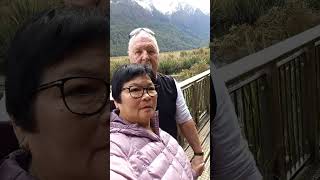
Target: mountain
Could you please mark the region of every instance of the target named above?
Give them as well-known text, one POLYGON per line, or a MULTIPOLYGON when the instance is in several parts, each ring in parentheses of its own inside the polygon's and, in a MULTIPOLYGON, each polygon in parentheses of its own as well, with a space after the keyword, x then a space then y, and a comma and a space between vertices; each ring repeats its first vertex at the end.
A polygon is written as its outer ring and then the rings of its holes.
POLYGON ((159 45, 160 51, 169 51, 184 50, 207 46, 209 42, 210 20, 209 13, 205 12, 179 0, 162 1, 158 0, 110 0, 110 17, 111 37, 110 41, 111 49, 111 56, 127 55, 127 48, 129 39, 128 35, 130 31, 138 27, 148 27, 154 31, 159 45))

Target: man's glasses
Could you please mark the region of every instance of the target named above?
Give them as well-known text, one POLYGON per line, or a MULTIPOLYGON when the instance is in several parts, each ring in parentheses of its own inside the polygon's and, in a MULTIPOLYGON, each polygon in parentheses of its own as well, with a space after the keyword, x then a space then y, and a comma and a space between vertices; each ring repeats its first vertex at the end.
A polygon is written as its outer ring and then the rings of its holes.
POLYGON ((92 115, 97 113, 101 111, 105 106, 109 100, 110 89, 109 85, 105 80, 97 78, 89 77, 68 77, 44 84, 40 86, 37 90, 37 92, 50 88, 58 86, 59 88, 65 105, 69 111, 75 114, 82 115, 92 115))
POLYGON ((133 30, 132 30, 129 35, 129 39, 130 39, 134 36, 138 34, 142 31, 144 31, 153 36, 155 36, 155 33, 151 30, 148 28, 137 28, 133 30))
POLYGON ((154 85, 156 86, 144 87, 135 86, 131 86, 124 88, 121 89, 124 90, 128 89, 129 91, 129 93, 131 97, 136 99, 140 98, 144 95, 145 91, 150 97, 153 97, 157 95, 157 91, 156 90, 158 87, 158 85, 154 85))

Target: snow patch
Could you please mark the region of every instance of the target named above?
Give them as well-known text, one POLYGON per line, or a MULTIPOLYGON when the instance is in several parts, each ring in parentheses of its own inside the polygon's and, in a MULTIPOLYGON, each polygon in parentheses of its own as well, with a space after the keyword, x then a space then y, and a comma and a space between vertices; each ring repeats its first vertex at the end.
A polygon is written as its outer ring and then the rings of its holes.
POLYGON ((198 9, 204 13, 207 14, 209 14, 209 12, 206 12, 196 7, 189 3, 184 0, 131 0, 137 3, 138 5, 151 12, 152 12, 153 9, 159 10, 158 11, 165 15, 171 15, 176 12, 180 10, 185 11, 192 14, 198 9))
POLYGON ((152 12, 153 8, 152 10, 152 2, 151 4, 149 0, 136 0, 134 1, 140 5, 140 6, 149 11, 152 12))

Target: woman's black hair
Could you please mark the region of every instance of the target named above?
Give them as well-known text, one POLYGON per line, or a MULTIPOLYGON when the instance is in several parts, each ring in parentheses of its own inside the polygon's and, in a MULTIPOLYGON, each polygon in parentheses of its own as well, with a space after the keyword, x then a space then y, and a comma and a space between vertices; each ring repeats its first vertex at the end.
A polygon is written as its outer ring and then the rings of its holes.
POLYGON ((126 64, 128 65, 123 65, 121 66, 114 72, 111 83, 112 87, 112 95, 115 101, 119 103, 121 103, 121 92, 124 84, 129 81, 139 76, 146 75, 150 77, 151 80, 155 85, 156 81, 156 77, 152 70, 149 66, 140 64, 126 64))
POLYGON ((10 45, 6 58, 6 67, 5 71, 6 77, 5 85, 6 107, 8 114, 14 119, 14 123, 19 126, 28 131, 35 131, 35 120, 33 116, 33 111, 34 98, 33 93, 38 87, 42 79, 43 74, 47 68, 60 62, 67 56, 93 43, 103 43, 107 44, 107 40, 109 40, 109 23, 105 17, 97 10, 91 9, 69 8, 63 7, 44 11, 35 16, 22 26, 16 33, 10 45))

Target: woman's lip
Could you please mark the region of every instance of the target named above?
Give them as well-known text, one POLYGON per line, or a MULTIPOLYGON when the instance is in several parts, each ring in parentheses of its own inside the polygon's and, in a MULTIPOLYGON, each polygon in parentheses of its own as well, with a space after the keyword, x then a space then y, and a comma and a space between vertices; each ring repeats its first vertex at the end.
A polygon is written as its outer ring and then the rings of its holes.
POLYGON ((145 106, 141 106, 144 108, 153 108, 153 105, 143 105, 145 106))
POLYGON ((143 109, 151 109, 149 108, 153 109, 153 107, 151 106, 147 106, 140 108, 143 109))

